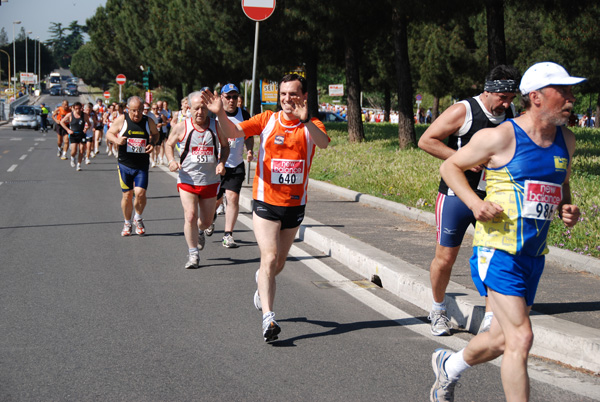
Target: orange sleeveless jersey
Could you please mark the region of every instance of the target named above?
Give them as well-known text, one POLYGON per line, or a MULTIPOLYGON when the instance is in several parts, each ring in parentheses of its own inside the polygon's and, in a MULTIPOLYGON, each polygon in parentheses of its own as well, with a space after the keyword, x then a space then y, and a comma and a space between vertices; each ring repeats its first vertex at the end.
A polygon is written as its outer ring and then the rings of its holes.
MULTIPOLYGON (((260 145, 256 171, 253 186, 253 198, 268 204, 287 207, 305 205, 308 181, 308 176, 315 150, 315 145, 306 127, 297 120, 293 121, 286 120, 282 112, 267 111, 254 116, 250 119, 239 124, 244 131, 246 138, 256 135, 260 135, 260 145)), ((325 128, 321 121, 314 119, 310 120, 325 133, 325 128)))

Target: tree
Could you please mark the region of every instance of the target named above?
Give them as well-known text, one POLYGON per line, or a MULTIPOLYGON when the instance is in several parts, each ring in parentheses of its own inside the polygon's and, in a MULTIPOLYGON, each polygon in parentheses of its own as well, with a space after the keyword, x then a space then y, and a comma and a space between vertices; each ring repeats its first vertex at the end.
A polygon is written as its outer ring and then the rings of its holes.
POLYGON ((9 42, 8 36, 4 27, 3 26, 0 30, 0 47, 6 46, 9 42))
POLYGON ((72 56, 71 63, 71 71, 74 75, 83 79, 88 84, 93 86, 102 87, 104 83, 109 82, 111 78, 99 63, 95 62, 93 57, 94 51, 94 43, 87 43, 80 47, 78 51, 72 56))

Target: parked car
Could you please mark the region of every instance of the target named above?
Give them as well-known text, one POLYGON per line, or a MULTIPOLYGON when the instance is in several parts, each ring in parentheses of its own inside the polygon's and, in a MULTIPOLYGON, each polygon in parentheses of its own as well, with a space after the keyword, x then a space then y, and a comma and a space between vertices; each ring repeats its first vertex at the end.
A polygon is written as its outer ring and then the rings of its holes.
POLYGON ((77 96, 79 95, 77 85, 75 84, 69 83, 64 90, 64 94, 68 96, 77 96))
POLYGON ((39 129, 41 125, 41 116, 39 112, 38 114, 33 106, 21 105, 16 107, 13 116, 12 126, 14 131, 18 128, 31 128, 35 130, 39 129))
POLYGON ((50 88, 49 93, 52 96, 60 96, 62 91, 60 85, 59 86, 55 86, 50 88))
POLYGON ((347 119, 343 117, 336 113, 327 111, 328 112, 319 112, 318 115, 318 119, 322 121, 323 122, 347 122, 347 119))

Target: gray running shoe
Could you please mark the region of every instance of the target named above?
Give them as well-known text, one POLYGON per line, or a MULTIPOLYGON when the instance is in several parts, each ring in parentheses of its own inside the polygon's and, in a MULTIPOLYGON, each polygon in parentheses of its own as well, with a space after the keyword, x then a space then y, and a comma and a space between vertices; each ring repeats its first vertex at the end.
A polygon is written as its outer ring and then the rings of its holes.
POLYGON ((222 243, 224 247, 229 248, 236 248, 240 246, 237 244, 232 236, 233 235, 227 235, 222 238, 222 243))
POLYGON ((478 334, 482 333, 487 332, 490 330, 491 323, 493 318, 493 314, 491 315, 485 315, 484 318, 481 323, 480 327, 478 331, 478 334))
POLYGON ((434 310, 430 312, 428 319, 431 321, 431 332, 434 336, 438 336, 451 335, 451 326, 448 318, 446 314, 446 310, 434 310))
MULTIPOLYGON (((257 288, 257 290, 255 292, 253 302, 254 300, 254 305, 257 310, 262 311, 262 307, 259 293, 257 288)), ((257 284, 259 270, 257 270, 255 274, 255 280, 257 284)))
POLYGON ((192 254, 188 255, 188 260, 185 265, 184 268, 187 269, 195 269, 199 268, 199 255, 197 254, 192 254))
POLYGON ((453 353, 451 350, 443 349, 437 349, 432 356, 432 366, 436 379, 434 384, 431 389, 430 396, 430 402, 454 402, 454 390, 458 380, 450 380, 447 375, 444 365, 447 360, 453 353))
POLYGON ((199 232, 198 239, 198 248, 199 250, 203 250, 205 246, 206 239, 205 238, 205 232, 200 230, 199 232))
POLYGON ((213 222, 206 230, 205 228, 204 234, 209 237, 214 233, 215 224, 213 222))
POLYGON ((274 319, 275 314, 271 312, 270 314, 263 318, 262 329, 263 327, 263 337, 266 342, 270 342, 274 341, 278 339, 278 335, 281 331, 280 327, 274 319))

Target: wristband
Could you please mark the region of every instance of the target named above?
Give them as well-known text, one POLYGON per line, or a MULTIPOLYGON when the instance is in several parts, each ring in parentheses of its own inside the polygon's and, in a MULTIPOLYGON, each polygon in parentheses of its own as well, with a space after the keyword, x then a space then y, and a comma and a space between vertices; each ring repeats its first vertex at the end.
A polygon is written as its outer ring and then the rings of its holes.
POLYGON ((300 120, 300 122, 304 124, 308 123, 311 119, 309 115, 306 120, 300 120))
POLYGON ((168 163, 169 166, 173 161, 174 163, 174 159, 171 159, 168 163))

